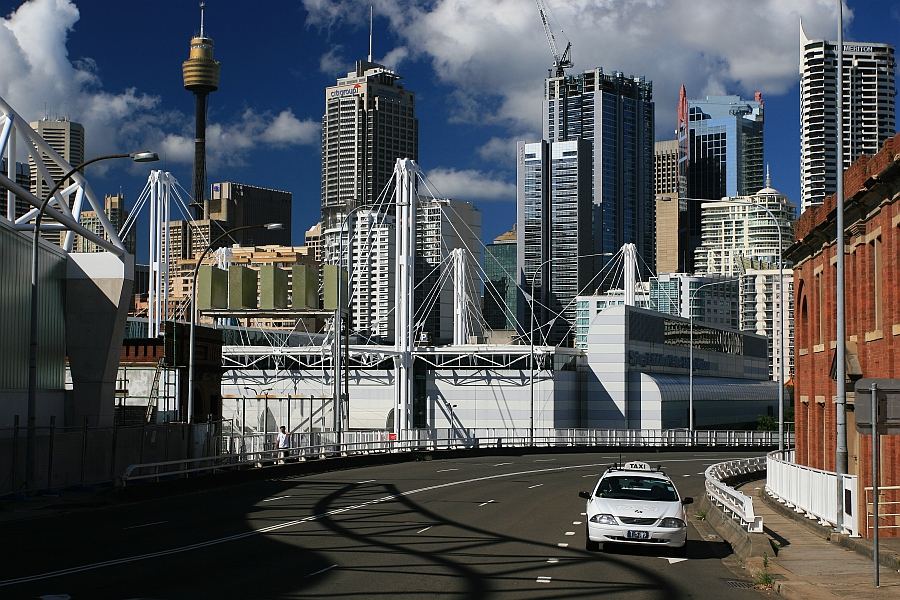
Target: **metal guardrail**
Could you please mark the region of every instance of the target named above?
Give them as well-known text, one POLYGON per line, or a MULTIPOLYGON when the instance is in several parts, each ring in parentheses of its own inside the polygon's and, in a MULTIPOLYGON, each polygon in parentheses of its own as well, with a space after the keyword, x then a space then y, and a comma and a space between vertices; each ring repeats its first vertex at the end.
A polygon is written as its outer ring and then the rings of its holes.
POLYGON ((282 462, 345 456, 428 450, 433 451, 478 448, 597 446, 690 448, 717 447, 769 447, 777 445, 777 433, 749 431, 626 430, 604 429, 536 429, 533 439, 528 429, 462 428, 409 430, 397 440, 387 431, 351 431, 338 434, 331 432, 308 432, 291 434, 289 449, 275 449, 276 434, 224 435, 221 447, 226 451, 219 456, 129 465, 120 478, 121 483, 178 477, 268 466, 282 462))
MULTIPOLYGON (((767 455, 767 472, 766 493, 780 502, 800 513, 805 513, 808 518, 815 519, 825 526, 835 526, 838 522, 838 502, 837 497, 838 475, 834 472, 822 470, 794 463, 794 451, 786 451, 782 457, 777 450, 767 455)), ((846 532, 854 536, 859 535, 859 526, 855 508, 857 497, 857 477, 853 475, 841 475, 841 486, 845 492, 840 496, 845 498, 846 507, 840 507, 842 511, 850 507, 850 512, 844 512, 841 521, 846 532)))
POLYGON ((708 467, 705 472, 705 485, 708 497, 728 515, 739 521, 746 530, 751 533, 763 533, 763 521, 762 517, 755 515, 752 498, 726 484, 724 480, 738 476, 764 472, 766 467, 766 456, 717 463, 708 467))

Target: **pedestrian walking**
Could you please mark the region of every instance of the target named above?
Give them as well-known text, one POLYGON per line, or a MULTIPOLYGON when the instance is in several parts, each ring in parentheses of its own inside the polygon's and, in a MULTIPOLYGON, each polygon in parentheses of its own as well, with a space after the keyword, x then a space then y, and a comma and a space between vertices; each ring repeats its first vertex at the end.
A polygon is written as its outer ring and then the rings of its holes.
POLYGON ((279 456, 282 458, 278 461, 278 464, 285 464, 285 459, 288 455, 290 446, 290 437, 286 430, 285 426, 281 426, 277 438, 277 447, 279 451, 279 456))

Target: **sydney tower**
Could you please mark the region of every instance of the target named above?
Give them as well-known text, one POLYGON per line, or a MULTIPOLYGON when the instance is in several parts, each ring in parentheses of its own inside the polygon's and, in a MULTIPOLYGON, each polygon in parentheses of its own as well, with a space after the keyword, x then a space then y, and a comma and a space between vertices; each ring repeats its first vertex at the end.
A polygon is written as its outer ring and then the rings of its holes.
POLYGON ((183 79, 185 88, 195 95, 195 152, 193 178, 193 203, 202 203, 205 198, 206 176, 206 163, 205 141, 208 93, 218 90, 220 65, 213 57, 214 44, 212 39, 205 36, 204 27, 204 16, 205 2, 200 2, 201 18, 199 35, 191 38, 189 58, 183 64, 183 79))

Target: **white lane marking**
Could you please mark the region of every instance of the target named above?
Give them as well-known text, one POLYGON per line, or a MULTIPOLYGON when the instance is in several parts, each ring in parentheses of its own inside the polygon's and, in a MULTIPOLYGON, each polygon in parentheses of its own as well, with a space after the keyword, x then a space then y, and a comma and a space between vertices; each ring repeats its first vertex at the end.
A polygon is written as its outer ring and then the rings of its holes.
POLYGON ((564 535, 569 536, 574 536, 575 534, 575 532, 573 531, 568 531, 564 533, 566 534, 564 535))
POLYGON ((550 558, 545 562, 549 563, 554 564, 559 562, 559 559, 557 558, 550 558))
POLYGON ((589 474, 587 475, 583 475, 582 478, 595 477, 597 477, 597 475, 593 474, 589 474))
POLYGON ((484 506, 495 502, 494 500, 491 500, 487 501, 478 505, 479 507, 483 507, 484 506))
POLYGON ((432 526, 428 526, 416 532, 418 534, 425 532, 432 528, 432 526))
POLYGON ((304 577, 306 578, 312 577, 314 576, 330 570, 338 566, 337 564, 333 564, 333 565, 324 568, 309 574, 304 577))
POLYGON ((536 579, 537 584, 538 583, 550 583, 551 581, 551 577, 545 576, 541 576, 536 579))
POLYGON ((692 475, 688 474, 684 474, 686 475, 683 475, 683 477, 689 477, 692 475))
POLYGON ((372 480, 367 480, 356 482, 357 485, 375 482, 377 480, 373 479, 370 479, 372 480))
POLYGON ((686 558, 682 558, 662 557, 658 557, 658 558, 666 560, 671 564, 675 564, 689 560, 686 558))
POLYGON ((283 499, 293 497, 289 495, 285 496, 273 497, 262 500, 262 502, 268 502, 283 499))
POLYGON ((705 475, 705 473, 703 472, 699 472, 701 473, 697 473, 697 475, 705 475))
POLYGON ((449 469, 443 469, 435 471, 438 473, 456 471, 460 470, 457 468, 447 468, 449 469))
POLYGON ((572 524, 575 525, 580 525, 584 523, 581 521, 573 521, 572 524))
MULTIPOLYGON (((455 486, 504 478, 572 470, 576 469, 608 466, 608 462, 551 467, 491 475, 437 484, 385 496, 342 508, 241 533, 159 551, 108 560, 0 581, 0 587, 4 587, 78 573, 166 556, 174 555, 260 535, 318 520, 325 517, 382 503, 413 495, 455 486)), ((699 462, 694 459, 670 459, 653 462, 664 463, 699 462)), ((558 543, 557 547, 568 548, 568 543, 558 543)))
POLYGON ((534 484, 536 485, 528 486, 528 489, 531 489, 542 486, 544 484, 534 484))
POLYGON ((552 462, 556 460, 557 459, 535 459, 534 462, 552 462))
POLYGON ((155 525, 167 523, 169 521, 155 521, 157 522, 153 522, 125 527, 124 526, 123 530, 127 530, 132 529, 147 527, 155 525))
POLYGON ((508 462, 502 462, 504 463, 499 463, 492 465, 496 467, 499 466, 513 465, 512 464, 514 463, 508 462))
POLYGON ((579 514, 582 516, 586 516, 586 514, 587 513, 583 512, 579 514))

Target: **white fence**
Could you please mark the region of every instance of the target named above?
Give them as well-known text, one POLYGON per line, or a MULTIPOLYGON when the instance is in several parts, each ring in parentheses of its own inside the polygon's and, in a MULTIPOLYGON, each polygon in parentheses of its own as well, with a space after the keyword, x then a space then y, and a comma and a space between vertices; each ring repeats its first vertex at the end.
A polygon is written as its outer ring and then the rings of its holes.
POLYGON ((816 519, 823 525, 836 526, 838 522, 838 477, 842 491, 843 505, 840 507, 844 532, 859 536, 859 521, 857 515, 857 477, 853 475, 837 475, 836 473, 812 468, 794 463, 794 451, 786 451, 782 457, 776 450, 767 455, 767 475, 766 492, 780 502, 811 519, 816 519))
POLYGON ((725 514, 740 522, 749 533, 763 533, 763 518, 755 515, 752 498, 726 484, 724 480, 738 476, 764 472, 766 467, 766 457, 755 457, 718 463, 710 466, 705 472, 705 483, 707 493, 711 501, 721 508, 725 514))
POLYGON ((277 433, 224 435, 220 445, 223 455, 211 458, 139 464, 130 465, 121 478, 122 482, 156 479, 221 471, 227 469, 251 468, 289 461, 378 453, 479 448, 528 447, 627 447, 666 448, 749 447, 769 447, 777 445, 777 432, 734 431, 634 430, 572 429, 535 429, 533 438, 530 429, 479 429, 446 428, 404 431, 398 438, 385 430, 364 431, 291 433, 288 450, 276 448, 277 433))

